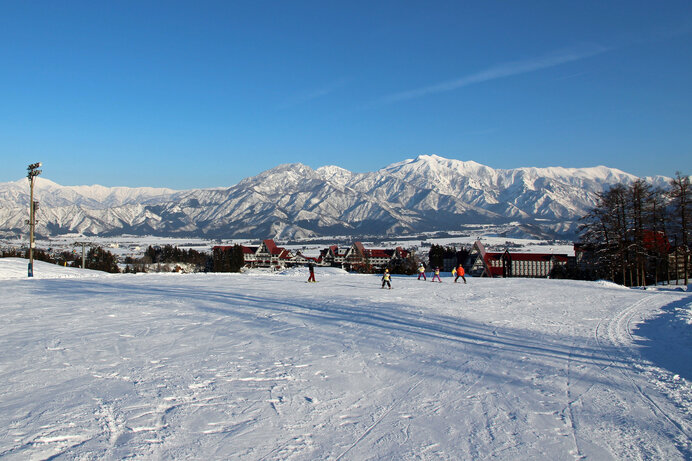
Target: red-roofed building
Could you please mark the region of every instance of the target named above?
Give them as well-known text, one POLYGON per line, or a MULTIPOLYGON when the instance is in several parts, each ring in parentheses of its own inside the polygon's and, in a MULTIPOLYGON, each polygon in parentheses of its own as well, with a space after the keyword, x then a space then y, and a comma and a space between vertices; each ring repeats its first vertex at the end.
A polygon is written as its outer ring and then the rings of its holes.
POLYGON ((243 254, 246 265, 250 265, 254 264, 257 260, 256 253, 259 247, 253 246, 242 246, 243 254))
MULTIPOLYGON (((254 264, 257 260, 256 253, 259 247, 255 246, 248 246, 240 245, 241 249, 242 249, 244 261, 246 266, 250 266, 254 264)), ((231 251, 233 248, 233 246, 214 246, 211 251, 231 251)))
POLYGON ((399 247, 395 249, 368 249, 360 242, 354 242, 351 246, 345 253, 343 261, 343 267, 348 270, 352 270, 358 266, 369 265, 375 270, 383 270, 393 259, 403 259, 409 257, 409 252, 399 247))
POLYGON ((333 245, 322 251, 322 259, 324 264, 339 267, 341 267, 345 260, 348 249, 340 249, 337 245, 333 245))
POLYGON ((567 255, 563 254, 529 253, 509 252, 509 250, 502 252, 488 252, 480 241, 476 241, 470 254, 471 266, 469 273, 474 276, 501 277, 527 277, 531 278, 548 277, 555 266, 560 265, 566 266, 569 259, 567 255))
MULTIPOLYGON (((280 269, 289 266, 293 266, 306 265, 310 263, 319 264, 323 264, 323 255, 316 257, 307 257, 298 252, 294 254, 287 249, 277 246, 275 242, 271 239, 266 239, 258 246, 241 246, 245 263, 245 267, 259 267, 280 269)), ((229 251, 233 249, 233 246, 214 246, 213 251, 229 251)))
POLYGON ((281 268, 286 266, 293 256, 290 251, 276 245, 273 239, 266 239, 260 245, 255 254, 256 259, 253 267, 268 267, 281 268))
MULTIPOLYGON (((307 257, 298 252, 294 254, 288 250, 279 246, 271 239, 266 239, 258 246, 241 246, 246 267, 265 267, 282 268, 288 266, 305 265, 311 263, 345 268, 350 271, 354 266, 368 264, 375 270, 384 269, 392 260, 408 258, 409 252, 399 247, 395 249, 366 249, 361 242, 356 242, 347 248, 340 248, 335 244, 321 251, 319 257, 307 257)), ((215 246, 214 251, 230 251, 234 246, 215 246)))
POLYGON ((667 254, 671 251, 672 247, 665 233, 661 231, 644 230, 643 235, 643 243, 645 248, 650 251, 661 254, 667 254))

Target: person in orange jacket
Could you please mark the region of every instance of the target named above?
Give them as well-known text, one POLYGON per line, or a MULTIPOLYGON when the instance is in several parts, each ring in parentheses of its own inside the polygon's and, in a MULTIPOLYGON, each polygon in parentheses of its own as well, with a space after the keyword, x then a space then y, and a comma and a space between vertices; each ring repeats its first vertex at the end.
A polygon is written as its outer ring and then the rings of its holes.
POLYGON ((463 280, 464 284, 466 284, 465 273, 465 271, 462 265, 461 264, 457 267, 456 272, 456 276, 454 282, 455 282, 455 284, 460 276, 463 280))

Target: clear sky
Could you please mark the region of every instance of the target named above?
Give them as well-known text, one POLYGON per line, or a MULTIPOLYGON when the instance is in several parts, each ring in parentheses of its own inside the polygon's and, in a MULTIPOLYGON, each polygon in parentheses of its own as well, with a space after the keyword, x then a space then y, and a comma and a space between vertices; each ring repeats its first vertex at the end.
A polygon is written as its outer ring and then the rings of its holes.
POLYGON ((43 176, 64 185, 149 186, 179 189, 227 186, 279 164, 299 162, 315 167, 334 164, 356 172, 370 171, 423 153, 474 161, 496 168, 531 166, 585 167, 605 164, 638 175, 692 173, 692 1, 379 1, 315 2, 291 1, 0 1, 0 183, 24 178, 28 163, 44 162, 43 176))

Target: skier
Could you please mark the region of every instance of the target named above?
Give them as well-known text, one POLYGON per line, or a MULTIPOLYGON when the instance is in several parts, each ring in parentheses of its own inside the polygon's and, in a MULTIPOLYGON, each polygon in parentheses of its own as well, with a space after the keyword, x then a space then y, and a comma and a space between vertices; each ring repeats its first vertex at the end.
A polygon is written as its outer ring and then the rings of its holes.
POLYGON ((385 271, 382 277, 382 284, 381 288, 384 288, 386 283, 387 286, 388 284, 388 288, 391 289, 391 282, 390 284, 391 277, 387 268, 385 271))
POLYGON ((315 278, 314 267, 314 263, 310 262, 308 266, 310 275, 309 274, 308 282, 316 282, 315 278))
POLYGON ((456 276, 454 281, 456 284, 458 279, 460 276, 463 280, 464 284, 466 284, 465 273, 465 271, 462 265, 460 263, 457 269, 456 267, 456 276))
POLYGON ((419 281, 422 275, 423 278, 425 282, 426 280, 425 268, 423 264, 423 263, 420 263, 418 268, 419 276, 418 274, 418 279, 419 281))
POLYGON ((434 282, 435 280, 436 277, 440 283, 442 282, 440 276, 440 271, 439 267, 436 267, 434 271, 434 274, 431 281, 434 282))

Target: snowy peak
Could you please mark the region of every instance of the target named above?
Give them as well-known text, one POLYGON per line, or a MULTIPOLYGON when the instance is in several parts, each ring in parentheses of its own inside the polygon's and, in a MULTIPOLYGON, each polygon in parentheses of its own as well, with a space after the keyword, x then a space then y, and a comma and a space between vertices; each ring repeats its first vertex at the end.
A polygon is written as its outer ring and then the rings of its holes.
MULTIPOLYGON (((41 205, 54 207, 58 206, 83 205, 92 208, 103 209, 131 204, 152 203, 170 200, 177 192, 173 189, 144 187, 137 188, 121 187, 107 187, 99 185, 83 186, 62 186, 44 177, 40 177, 35 180, 34 188, 36 199, 40 201, 41 205)), ((29 202, 29 193, 28 180, 24 179, 0 185, 0 203, 5 205, 10 203, 14 206, 27 206, 29 202)))
POLYGON ((254 177, 244 179, 235 187, 252 187, 257 191, 263 193, 271 194, 277 191, 285 191, 300 187, 308 180, 321 180, 322 178, 311 168, 305 165, 298 163, 292 164, 283 164, 269 170, 267 170, 254 177))
MULTIPOLYGON (((448 159, 435 155, 420 155, 415 158, 392 164, 374 172, 356 174, 337 166, 324 166, 315 170, 301 163, 283 164, 246 179, 229 188, 188 190, 179 192, 169 189, 86 186, 62 186, 41 177, 36 184, 37 198, 41 202, 39 232, 48 235, 72 232, 117 234, 121 233, 217 237, 275 237, 292 238, 328 235, 381 235, 458 229, 465 224, 496 224, 516 222, 539 230, 541 236, 574 231, 578 219, 594 206, 598 193, 617 183, 629 184, 638 178, 622 171, 601 166, 586 168, 547 167, 541 168, 494 169, 476 162, 448 159)), ((28 185, 26 179, 0 185, 0 235, 15 235, 24 231, 28 200, 28 185)), ((658 176, 652 183, 664 187, 670 179, 658 176)))
POLYGON ((317 169, 316 172, 326 181, 341 185, 345 185, 353 178, 354 174, 348 170, 337 166, 324 166, 317 169))
POLYGON ((380 174, 390 175, 424 188, 435 190, 443 194, 452 195, 458 194, 464 187, 481 188, 497 183, 498 173, 491 168, 472 161, 463 161, 445 158, 435 155, 421 155, 415 159, 393 164, 380 170, 380 174))

